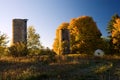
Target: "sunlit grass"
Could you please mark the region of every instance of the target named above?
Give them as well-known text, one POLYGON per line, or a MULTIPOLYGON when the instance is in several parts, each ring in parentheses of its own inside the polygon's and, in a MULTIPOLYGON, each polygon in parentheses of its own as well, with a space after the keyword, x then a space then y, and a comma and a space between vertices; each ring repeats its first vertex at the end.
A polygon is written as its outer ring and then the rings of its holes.
POLYGON ((70 54, 68 55, 57 55, 52 58, 46 55, 44 56, 35 56, 17 57, 1 57, 0 60, 0 80, 7 80, 5 79, 12 80, 35 80, 40 79, 44 80, 48 79, 53 80, 63 79, 68 80, 87 80, 88 78, 92 78, 96 80, 99 80, 99 78, 102 80, 105 80, 109 74, 111 79, 116 76, 113 76, 116 75, 118 76, 116 77, 120 77, 119 73, 120 71, 120 62, 119 64, 120 57, 117 55, 112 55, 114 56, 109 55, 105 55, 103 58, 99 58, 97 59, 93 56, 89 56, 85 54, 70 54), (104 79, 102 78, 101 79, 101 75, 103 77, 103 75, 105 75, 104 79), (113 75, 111 74, 115 74, 113 75))

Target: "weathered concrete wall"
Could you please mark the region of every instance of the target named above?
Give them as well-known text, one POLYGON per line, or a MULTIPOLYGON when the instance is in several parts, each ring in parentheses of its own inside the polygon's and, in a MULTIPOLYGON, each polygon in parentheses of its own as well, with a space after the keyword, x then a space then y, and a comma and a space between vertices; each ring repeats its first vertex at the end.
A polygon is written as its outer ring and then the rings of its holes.
POLYGON ((68 29, 60 29, 59 32, 59 42, 60 54, 69 54, 70 52, 70 34, 68 29))
POLYGON ((13 44, 17 42, 27 42, 27 19, 13 19, 12 24, 12 32, 13 30, 12 34, 13 34, 12 38, 12 42, 13 44))

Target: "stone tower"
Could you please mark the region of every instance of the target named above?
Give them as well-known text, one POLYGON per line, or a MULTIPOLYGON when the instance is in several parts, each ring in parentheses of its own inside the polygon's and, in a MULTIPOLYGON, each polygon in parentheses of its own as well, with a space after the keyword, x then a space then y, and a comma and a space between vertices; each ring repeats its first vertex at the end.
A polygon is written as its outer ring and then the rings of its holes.
POLYGON ((70 52, 70 34, 68 29, 60 29, 59 32, 59 44, 60 52, 59 50, 60 53, 58 54, 69 54, 70 52))
POLYGON ((12 32, 13 30, 12 34, 13 32, 12 40, 12 44, 16 43, 17 42, 25 42, 26 44, 27 40, 27 19, 13 19, 12 24, 12 32))

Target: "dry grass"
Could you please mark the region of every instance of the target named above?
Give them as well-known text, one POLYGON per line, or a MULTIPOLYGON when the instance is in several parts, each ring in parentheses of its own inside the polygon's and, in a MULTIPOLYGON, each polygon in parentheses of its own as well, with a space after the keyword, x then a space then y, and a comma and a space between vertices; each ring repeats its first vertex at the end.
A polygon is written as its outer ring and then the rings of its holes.
POLYGON ((94 80, 108 80, 110 77, 110 80, 119 80, 120 74, 119 76, 120 70, 120 62, 119 64, 120 57, 115 55, 113 56, 108 55, 103 57, 103 58, 96 59, 95 57, 86 55, 70 54, 71 55, 59 56, 55 56, 55 57, 51 59, 51 57, 47 56, 37 56, 29 57, 31 56, 25 57, 15 57, 17 58, 11 57, 2 57, 0 60, 0 80, 36 80, 40 79, 41 80, 94 80))

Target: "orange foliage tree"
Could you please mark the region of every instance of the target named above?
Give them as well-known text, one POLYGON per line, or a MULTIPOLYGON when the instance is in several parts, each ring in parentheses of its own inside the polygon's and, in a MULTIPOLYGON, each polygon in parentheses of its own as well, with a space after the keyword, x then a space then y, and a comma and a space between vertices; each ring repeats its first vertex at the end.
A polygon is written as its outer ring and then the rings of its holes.
POLYGON ((92 17, 86 16, 80 16, 82 17, 75 18, 70 21, 70 23, 62 23, 58 28, 56 31, 56 37, 53 44, 53 50, 57 53, 59 53, 60 49, 59 51, 59 30, 62 29, 69 29, 70 31, 70 45, 71 53, 93 53, 96 49, 100 48, 101 49, 105 48, 102 46, 105 46, 101 37, 101 35, 102 35, 100 31, 97 27, 97 26, 92 17))
POLYGON ((119 52, 120 52, 120 18, 118 18, 117 20, 116 18, 116 22, 113 24, 112 37, 112 41, 114 45, 114 49, 119 52))
POLYGON ((115 51, 114 52, 115 49, 114 48, 112 36, 112 30, 114 29, 113 25, 116 21, 116 19, 120 18, 120 16, 118 14, 114 14, 111 18, 109 22, 108 21, 107 29, 106 29, 108 33, 109 43, 110 47, 109 48, 109 52, 113 54, 115 51))
POLYGON ((70 30, 70 36, 71 40, 70 38, 71 43, 70 46, 71 44, 71 49, 72 53, 86 53, 90 52, 88 53, 93 53, 94 50, 98 48, 101 48, 101 41, 102 41, 100 37, 101 37, 101 33, 97 27, 97 26, 92 17, 86 16, 80 16, 82 17, 72 19, 70 22, 69 28, 70 30))

